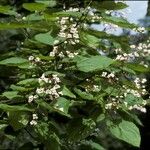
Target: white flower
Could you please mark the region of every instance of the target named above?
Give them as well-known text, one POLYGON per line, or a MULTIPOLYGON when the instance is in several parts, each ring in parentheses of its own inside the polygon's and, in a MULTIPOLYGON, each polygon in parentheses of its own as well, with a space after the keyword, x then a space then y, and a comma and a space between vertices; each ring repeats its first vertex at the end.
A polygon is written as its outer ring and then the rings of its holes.
POLYGON ((30 122, 30 125, 37 125, 37 121, 33 120, 30 122))
POLYGON ((108 72, 102 72, 102 76, 101 74, 102 77, 106 77, 107 73, 108 72))
POLYGON ((55 56, 55 52, 51 51, 53 52, 50 52, 49 56, 54 57, 55 56))
POLYGON ((29 56, 28 60, 31 61, 35 60, 34 59, 34 56, 29 56))
POLYGON ((36 57, 35 62, 40 62, 41 59, 38 57, 36 57))
POLYGON ((146 83, 147 81, 147 79, 143 78, 145 79, 142 79, 141 83, 146 83))
POLYGON ((32 95, 31 94, 28 98, 28 103, 30 103, 34 100, 34 96, 32 95))
POLYGON ((59 110, 64 112, 64 111, 63 107, 58 108, 59 110))
POLYGON ((59 43, 59 40, 55 40, 54 43, 54 45, 59 43))
POLYGON ((37 120, 38 118, 37 114, 32 114, 33 120, 37 120))
POLYGON ((41 94, 44 93, 44 88, 37 88, 36 92, 37 94, 41 94))

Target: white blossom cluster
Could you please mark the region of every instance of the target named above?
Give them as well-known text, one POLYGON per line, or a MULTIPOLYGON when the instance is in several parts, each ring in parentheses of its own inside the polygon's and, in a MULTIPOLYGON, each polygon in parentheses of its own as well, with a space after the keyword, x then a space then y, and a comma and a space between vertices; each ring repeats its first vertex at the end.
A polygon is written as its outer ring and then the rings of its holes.
POLYGON ((38 118, 37 114, 32 114, 32 121, 30 121, 30 125, 37 125, 37 120, 38 118))
POLYGON ((135 109, 144 113, 146 113, 146 108, 140 105, 135 104, 134 106, 130 106, 129 109, 130 110, 131 110, 135 109))
POLYGON ((139 27, 137 28, 133 28, 133 31, 141 33, 145 33, 146 31, 147 30, 143 27, 139 27))
POLYGON ((57 91, 61 88, 60 87, 59 83, 61 82, 59 77, 56 75, 52 75, 52 77, 50 78, 46 78, 44 74, 39 78, 39 83, 41 83, 43 81, 48 84, 51 84, 45 87, 41 87, 36 89, 36 94, 39 95, 41 94, 48 95, 52 101, 54 99, 61 97, 59 96, 63 94, 62 93, 60 90, 59 92, 57 91))
MULTIPOLYGON (((60 25, 60 30, 58 34, 58 36, 65 39, 65 42, 63 43, 68 43, 74 45, 77 43, 79 43, 79 38, 78 27, 77 23, 72 22, 75 20, 71 17, 61 17, 59 21, 58 22, 60 25)), ((68 10, 65 11, 72 11, 70 10, 74 11, 78 11, 78 8, 71 8, 68 10)))
POLYGON ((58 76, 54 74, 50 77, 49 78, 44 75, 46 74, 42 74, 42 76, 38 79, 39 83, 41 86, 42 87, 38 87, 36 90, 36 94, 34 95, 30 95, 28 98, 28 103, 30 103, 37 99, 38 97, 45 96, 43 97, 48 96, 51 100, 61 97, 59 96, 64 94, 60 91, 61 86, 58 84, 61 82, 59 77, 58 76))
POLYGON ((114 72, 109 73, 107 72, 102 72, 101 77, 107 78, 110 79, 110 78, 113 79, 118 80, 118 77, 116 77, 114 72))
POLYGON ((36 63, 40 62, 42 60, 38 57, 35 57, 31 55, 32 56, 29 56, 28 60, 33 63, 35 62, 36 63))
POLYGON ((92 22, 96 22, 101 20, 103 18, 95 13, 96 10, 90 7, 87 8, 88 12, 88 16, 92 19, 89 20, 92 22))
MULTIPOLYGON (((115 59, 115 60, 124 61, 130 62, 137 58, 142 57, 146 57, 150 56, 150 47, 149 40, 147 40, 147 43, 140 43, 136 46, 137 45, 130 45, 130 47, 132 51, 129 53, 122 53, 122 50, 120 48, 116 49, 115 50, 115 51, 117 55, 115 59)), ((144 63, 143 59, 140 64, 145 65, 143 66, 148 67, 148 65, 144 63)))
POLYGON ((122 107, 121 105, 123 105, 129 110, 135 110, 135 109, 144 113, 146 113, 146 110, 145 105, 147 104, 146 100, 143 100, 142 104, 136 104, 132 106, 130 105, 125 101, 124 100, 122 104, 121 101, 120 102, 118 98, 123 98, 123 96, 118 96, 117 98, 113 98, 112 97, 111 102, 105 104, 105 109, 108 110, 115 109, 113 110, 118 109, 122 107))

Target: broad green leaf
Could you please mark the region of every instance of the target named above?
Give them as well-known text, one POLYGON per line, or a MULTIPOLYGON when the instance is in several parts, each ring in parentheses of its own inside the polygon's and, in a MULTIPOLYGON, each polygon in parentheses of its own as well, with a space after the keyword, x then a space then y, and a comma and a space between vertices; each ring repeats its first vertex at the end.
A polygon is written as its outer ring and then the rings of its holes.
POLYGON ((28 60, 20 57, 10 57, 12 58, 8 58, 4 60, 0 61, 0 65, 7 65, 12 66, 16 66, 26 63, 28 63, 28 60))
POLYGON ((3 92, 5 93, 1 94, 9 99, 12 99, 18 96, 18 91, 9 91, 7 92, 3 92))
POLYGON ((82 98, 86 100, 94 100, 94 98, 92 94, 79 90, 81 89, 74 88, 74 91, 82 98))
POLYGON ((36 0, 37 3, 42 3, 48 6, 48 7, 52 7, 56 6, 57 2, 56 4, 56 0, 36 0))
POLYGON ((33 13, 35 14, 31 14, 27 16, 26 15, 26 20, 29 21, 37 21, 45 19, 43 18, 45 17, 38 14, 33 13))
POLYGON ((5 104, 0 104, 0 109, 4 110, 5 111, 33 111, 33 109, 31 109, 25 106, 26 105, 21 105, 13 106, 5 104))
POLYGON ((109 128, 110 132, 116 137, 119 139, 124 141, 134 146, 139 147, 140 145, 141 139, 139 130, 135 124, 131 122, 123 120, 122 121, 122 122, 117 125, 111 125, 109 128))
POLYGON ((16 84, 21 85, 22 85, 26 86, 27 84, 27 86, 32 85, 37 83, 39 81, 35 78, 31 78, 29 79, 25 79, 21 81, 20 81, 16 84))
POLYGON ((96 37, 87 33, 83 32, 80 34, 81 42, 83 42, 90 47, 95 48, 97 48, 98 47, 100 42, 99 38, 96 37))
POLYGON ((36 40, 44 44, 50 45, 54 45, 54 43, 55 39, 49 34, 51 33, 43 33, 39 34, 35 36, 35 40, 36 40))
POLYGON ((28 91, 29 89, 24 87, 13 85, 11 85, 10 88, 15 91, 19 91, 23 92, 24 91, 28 91))
POLYGON ((10 6, 1 6, 0 4, 0 13, 8 15, 16 15, 17 13, 15 11, 14 12, 10 6))
POLYGON ((133 63, 131 63, 133 64, 129 63, 125 65, 127 66, 125 67, 127 67, 133 70, 134 71, 143 73, 146 72, 150 72, 150 68, 148 68, 142 65, 133 63))
POLYGON ((73 120, 72 120, 69 124, 67 131, 68 136, 69 140, 75 142, 75 141, 79 141, 86 138, 87 137, 93 132, 96 126, 96 123, 91 119, 85 119, 77 118, 73 120))
POLYGON ((136 104, 138 105, 139 103, 141 105, 143 103, 143 99, 141 97, 137 97, 131 94, 127 94, 127 95, 124 100, 125 101, 129 104, 127 105, 131 105, 132 106, 136 104))
POLYGON ((28 124, 29 120, 29 114, 25 113, 27 112, 12 111, 14 112, 10 111, 12 112, 8 112, 8 117, 10 125, 15 129, 13 130, 18 130, 24 127, 28 124))
POLYGON ((24 8, 30 11, 41 11, 45 10, 47 6, 45 4, 39 3, 24 3, 23 5, 23 9, 24 8))
POLYGON ((100 20, 102 21, 112 23, 124 28, 130 28, 130 29, 135 28, 138 26, 132 23, 130 23, 126 20, 122 18, 111 16, 105 16, 100 20))
POLYGON ((77 61, 77 68, 81 71, 85 72, 89 72, 101 70, 105 69, 109 66, 115 61, 113 60, 112 59, 105 56, 91 56, 91 57, 83 59, 84 60, 77 61))
POLYGON ((96 3, 98 2, 93 2, 94 7, 95 7, 100 10, 104 10, 102 9, 109 10, 118 10, 123 9, 127 7, 128 7, 128 5, 124 3, 120 2, 117 2, 117 3, 113 1, 101 1, 103 2, 100 2, 96 3))
POLYGON ((64 96, 67 96, 72 98, 76 98, 76 96, 65 86, 64 85, 62 92, 64 96))
POLYGON ((4 30, 13 29, 26 28, 31 28, 35 29, 38 27, 36 26, 32 24, 33 25, 29 24, 17 23, 0 23, 0 30, 4 30))
POLYGON ((54 104, 54 108, 58 110, 59 111, 64 112, 62 113, 68 114, 69 107, 71 106, 71 101, 68 100, 62 97, 61 97, 59 98, 58 98, 56 103, 54 104))
POLYGON ((86 140, 83 144, 87 147, 85 147, 86 149, 95 150, 105 150, 105 148, 104 148, 99 144, 95 142, 94 142, 91 140, 87 141, 86 140))

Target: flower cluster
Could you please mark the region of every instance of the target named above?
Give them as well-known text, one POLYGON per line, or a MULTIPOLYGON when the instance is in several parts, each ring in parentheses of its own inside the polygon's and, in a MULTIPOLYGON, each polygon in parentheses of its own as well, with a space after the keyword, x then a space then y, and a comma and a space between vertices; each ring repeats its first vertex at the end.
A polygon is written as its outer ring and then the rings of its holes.
POLYGON ((38 118, 37 114, 32 114, 32 121, 30 121, 30 125, 37 125, 37 120, 38 118))
POLYGON ((37 63, 41 61, 42 60, 38 57, 35 57, 31 55, 32 56, 29 56, 28 60, 33 63, 37 63))
POLYGON ((51 100, 61 97, 59 96, 64 94, 60 91, 61 86, 58 84, 61 82, 59 77, 57 75, 53 75, 50 77, 49 78, 44 75, 46 74, 42 74, 42 75, 38 80, 40 85, 41 86, 36 89, 36 94, 34 95, 30 95, 28 98, 28 103, 30 103, 37 99, 37 98, 42 97, 49 97, 47 98, 51 100))
POLYGON ((49 96, 51 100, 61 97, 59 96, 63 94, 62 93, 60 90, 59 92, 57 91, 61 88, 60 87, 59 83, 61 82, 59 77, 56 75, 52 75, 52 77, 48 78, 46 78, 44 74, 39 78, 39 83, 43 82, 47 83, 45 87, 41 87, 36 89, 36 94, 39 95, 49 96))
POLYGON ((68 43, 74 45, 77 43, 79 43, 79 40, 78 27, 77 23, 73 23, 73 19, 74 20, 71 16, 70 18, 68 17, 62 17, 60 21, 57 22, 60 24, 60 28, 61 28, 59 33, 58 36, 65 39, 65 42, 63 43, 68 43))
POLYGON ((133 28, 133 31, 141 33, 145 33, 146 31, 147 30, 143 27, 139 27, 137 28, 133 28))

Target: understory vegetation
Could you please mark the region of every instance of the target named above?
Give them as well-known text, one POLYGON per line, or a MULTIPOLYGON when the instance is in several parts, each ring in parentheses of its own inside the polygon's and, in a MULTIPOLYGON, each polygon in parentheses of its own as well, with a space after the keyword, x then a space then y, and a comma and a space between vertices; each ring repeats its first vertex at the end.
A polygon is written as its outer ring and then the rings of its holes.
POLYGON ((121 11, 128 7, 125 2, 81 0, 77 1, 69 0, 36 0, 34 1, 24 1, 16 3, 6 1, 2 1, 0 7, 0 30, 1 35, 0 62, 0 143, 0 149, 37 150, 39 149, 52 150, 97 150, 120 149, 125 150, 136 147, 140 147, 141 139, 139 128, 142 124, 139 118, 139 114, 147 112, 145 106, 149 104, 149 90, 146 77, 149 73, 150 47, 150 40, 148 36, 149 28, 145 28, 129 22, 121 11), (133 35, 113 34, 117 29, 135 33, 141 37, 146 34, 145 39, 141 42, 134 42, 133 35), (93 25, 101 25, 99 30, 93 25))

